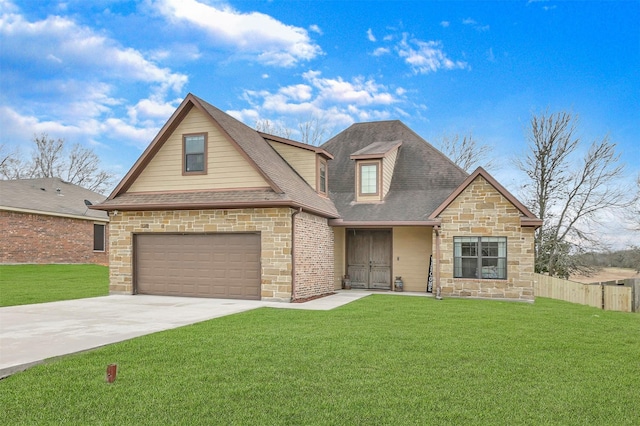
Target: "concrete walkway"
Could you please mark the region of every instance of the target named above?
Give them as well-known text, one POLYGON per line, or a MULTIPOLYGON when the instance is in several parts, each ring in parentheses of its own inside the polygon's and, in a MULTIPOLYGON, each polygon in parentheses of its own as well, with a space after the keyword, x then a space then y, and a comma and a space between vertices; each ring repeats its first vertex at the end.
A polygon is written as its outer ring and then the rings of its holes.
POLYGON ((329 310, 371 294, 363 291, 341 291, 336 294, 302 303, 285 303, 254 301, 138 295, 115 295, 93 298, 0 308, 0 379, 39 363, 48 358, 80 352, 140 336, 262 307, 269 307, 287 309, 329 310))

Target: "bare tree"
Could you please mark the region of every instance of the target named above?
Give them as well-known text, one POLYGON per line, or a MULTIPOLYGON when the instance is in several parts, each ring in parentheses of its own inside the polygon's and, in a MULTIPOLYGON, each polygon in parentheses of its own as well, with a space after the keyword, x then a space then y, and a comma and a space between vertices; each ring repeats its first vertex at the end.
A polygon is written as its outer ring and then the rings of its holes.
POLYGON ((589 231, 589 225, 597 221, 597 215, 605 211, 628 206, 630 202, 627 191, 620 183, 623 173, 623 166, 619 162, 619 157, 608 137, 593 141, 582 159, 576 160, 581 141, 577 134, 578 117, 566 112, 552 113, 546 112, 531 118, 528 134, 528 153, 524 159, 516 161, 517 166, 528 175, 529 182, 523 187, 534 213, 545 222, 536 234, 536 271, 566 276, 581 267, 567 259, 573 251, 581 249, 590 244, 598 244, 598 237, 589 231))
POLYGON ((257 131, 265 133, 272 135, 290 139, 292 134, 292 130, 281 123, 272 121, 268 119, 262 119, 256 121, 255 128, 257 131))
POLYGON ((301 141, 304 143, 315 146, 319 146, 326 141, 332 132, 332 130, 328 129, 326 121, 317 117, 298 124, 301 135, 301 141))
POLYGON ((470 172, 480 166, 487 168, 491 168, 493 164, 489 156, 493 148, 484 144, 480 144, 477 140, 473 138, 472 133, 461 137, 457 134, 453 136, 444 135, 438 144, 438 148, 456 164, 464 170, 470 172))
POLYGON ((27 178, 31 176, 33 171, 31 164, 24 160, 20 152, 17 148, 10 152, 4 144, 0 144, 0 179, 14 179, 27 178))
MULTIPOLYGON (((312 118, 306 121, 298 123, 299 141, 311 145, 318 146, 324 142, 331 133, 323 119, 319 118, 312 118)), ((294 139, 298 133, 295 130, 287 127, 283 124, 278 122, 274 122, 267 119, 263 119, 257 121, 255 126, 256 130, 265 133, 290 139, 294 139)))
POLYGON ((33 140, 35 147, 30 161, 24 160, 18 151, 5 155, 0 148, 0 173, 3 179, 47 178, 57 177, 67 182, 78 185, 96 192, 105 192, 112 184, 113 174, 105 170, 101 169, 99 157, 90 149, 77 144, 73 145, 67 154, 64 139, 51 139, 44 133, 39 136, 35 136, 33 140))

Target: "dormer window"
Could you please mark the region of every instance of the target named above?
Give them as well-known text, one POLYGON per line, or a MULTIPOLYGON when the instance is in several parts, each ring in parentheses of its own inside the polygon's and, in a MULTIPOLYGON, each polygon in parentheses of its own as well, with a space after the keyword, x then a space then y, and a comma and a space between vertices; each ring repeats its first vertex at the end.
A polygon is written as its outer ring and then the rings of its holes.
POLYGON ((356 162, 356 175, 355 179, 356 183, 356 202, 379 202, 384 200, 389 190, 399 149, 402 144, 401 139, 396 141, 380 142, 374 142, 351 154, 350 158, 356 162))
POLYGON ((359 195, 379 195, 379 162, 374 162, 370 163, 360 162, 359 165, 359 195))
POLYGON ((183 136, 183 151, 184 165, 183 174, 206 174, 206 153, 207 139, 206 134, 191 134, 183 136))

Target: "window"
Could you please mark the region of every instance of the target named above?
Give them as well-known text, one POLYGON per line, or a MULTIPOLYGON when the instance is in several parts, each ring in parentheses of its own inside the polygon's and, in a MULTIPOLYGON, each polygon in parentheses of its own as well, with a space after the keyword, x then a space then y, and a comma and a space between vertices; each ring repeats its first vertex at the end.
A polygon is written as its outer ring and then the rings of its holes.
POLYGON ((360 186, 359 191, 361 195, 378 195, 378 163, 366 163, 364 164, 360 164, 359 170, 360 172, 360 186))
POLYGON ((205 161, 206 157, 206 138, 205 134, 195 134, 191 135, 185 135, 183 144, 184 158, 184 173, 187 174, 194 173, 201 174, 206 173, 206 165, 205 161))
POLYGON ((321 159, 319 163, 318 186, 318 191, 326 194, 327 190, 327 165, 326 161, 322 160, 321 159))
POLYGON ((507 241, 507 237, 454 237, 454 278, 505 279, 506 279, 506 264, 507 258, 506 253, 507 241))
POLYGON ((94 224, 93 228, 94 232, 93 239, 93 251, 105 251, 105 224, 94 224))

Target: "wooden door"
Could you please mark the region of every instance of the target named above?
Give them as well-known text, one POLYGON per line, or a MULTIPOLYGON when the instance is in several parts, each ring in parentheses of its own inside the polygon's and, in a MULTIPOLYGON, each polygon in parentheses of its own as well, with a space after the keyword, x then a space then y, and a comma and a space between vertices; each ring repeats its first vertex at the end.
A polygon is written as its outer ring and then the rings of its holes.
POLYGON ((387 290, 391 289, 391 230, 372 230, 350 229, 347 232, 348 247, 347 260, 347 270, 351 280, 351 286, 354 288, 373 289, 382 289, 387 290))

